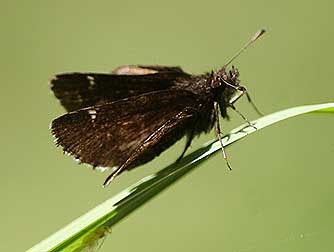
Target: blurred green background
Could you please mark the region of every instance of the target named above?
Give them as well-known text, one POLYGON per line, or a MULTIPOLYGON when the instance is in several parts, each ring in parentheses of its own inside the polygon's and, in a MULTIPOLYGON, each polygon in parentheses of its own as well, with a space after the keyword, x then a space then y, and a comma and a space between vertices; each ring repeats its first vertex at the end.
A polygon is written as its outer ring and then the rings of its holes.
MULTIPOLYGON (((95 172, 85 166, 79 165, 54 146, 48 127, 52 119, 62 114, 64 110, 49 89, 48 81, 52 75, 62 72, 83 71, 108 72, 119 65, 130 64, 155 64, 178 65, 188 72, 199 73, 218 68, 262 26, 268 28, 268 34, 234 62, 241 72, 241 79, 260 108, 267 113, 294 106, 334 101, 333 68, 333 12, 334 4, 330 0, 306 1, 212 1, 34 1, 1 1, 0 25, 1 29, 1 125, 0 137, 1 173, 0 181, 1 201, 0 251, 24 251, 64 226, 87 211, 143 177, 173 162, 182 150, 184 144, 183 140, 149 164, 122 175, 108 189, 101 189, 106 174, 95 172)), ((227 150, 234 171, 228 172, 222 156, 218 155, 204 163, 201 167, 134 213, 113 229, 113 233, 107 238, 101 251, 231 251, 235 252, 284 251, 333 251, 334 217, 334 196, 333 175, 334 149, 333 136, 334 116, 329 114, 311 114, 280 123, 257 133, 234 145, 227 150)), ((236 105, 250 120, 258 117, 244 98, 236 105)), ((223 123, 224 132, 244 122, 231 110, 232 121, 223 123)), ((199 137, 193 144, 192 150, 215 137, 213 133, 199 137)))

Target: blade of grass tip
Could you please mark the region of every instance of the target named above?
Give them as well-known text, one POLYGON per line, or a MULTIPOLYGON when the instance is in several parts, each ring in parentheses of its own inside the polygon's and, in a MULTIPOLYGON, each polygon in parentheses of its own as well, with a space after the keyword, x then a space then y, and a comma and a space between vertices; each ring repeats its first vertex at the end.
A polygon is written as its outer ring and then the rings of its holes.
MULTIPOLYGON (((220 151, 220 145, 216 140, 184 157, 179 163, 170 165, 157 173, 144 178, 115 196, 96 207, 81 217, 71 223, 45 240, 31 248, 26 252, 54 251, 73 251, 78 252, 89 246, 95 245, 98 240, 106 236, 110 232, 111 227, 163 190, 188 173, 211 155, 220 151)), ((256 130, 247 124, 239 126, 223 137, 223 144, 227 146, 258 130, 278 122, 298 115, 310 113, 334 113, 334 103, 326 103, 328 104, 308 105, 291 108, 274 113, 260 118, 251 123, 258 129, 256 130)))

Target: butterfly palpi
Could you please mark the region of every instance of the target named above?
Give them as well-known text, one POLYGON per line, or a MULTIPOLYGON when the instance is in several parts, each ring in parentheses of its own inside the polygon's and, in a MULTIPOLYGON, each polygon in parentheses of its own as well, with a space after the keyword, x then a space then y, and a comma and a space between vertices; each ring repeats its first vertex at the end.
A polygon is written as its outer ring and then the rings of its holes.
POLYGON ((89 164, 95 167, 108 168, 113 170, 104 183, 105 187, 118 175, 125 171, 143 164, 151 160, 183 137, 187 136, 186 145, 179 159, 184 155, 194 136, 208 132, 215 126, 216 137, 220 140, 225 160, 230 169, 221 139, 219 120, 219 114, 224 118, 228 118, 227 108, 231 108, 237 111, 234 104, 239 98, 246 94, 247 98, 251 102, 245 87, 241 86, 239 80, 239 71, 232 66, 229 70, 227 67, 241 52, 263 34, 265 30, 259 30, 246 45, 219 70, 201 75, 192 75, 185 72, 180 67, 135 65, 119 67, 110 74, 88 73, 67 73, 57 75, 51 79, 51 89, 64 107, 69 112, 54 120, 51 125, 52 132, 56 139, 56 144, 62 146, 64 151, 72 155, 81 162, 89 164))

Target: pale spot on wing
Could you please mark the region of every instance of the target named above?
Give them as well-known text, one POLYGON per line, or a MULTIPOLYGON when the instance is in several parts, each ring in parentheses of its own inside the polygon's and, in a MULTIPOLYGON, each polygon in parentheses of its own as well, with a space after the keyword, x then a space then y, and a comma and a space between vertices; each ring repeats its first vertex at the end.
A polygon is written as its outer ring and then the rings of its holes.
POLYGON ((110 171, 112 172, 117 169, 117 166, 111 167, 112 168, 108 167, 96 166, 98 167, 93 168, 96 170, 100 172, 104 172, 108 170, 112 170, 110 171))
POLYGON ((157 73, 158 71, 151 69, 143 68, 136 66, 121 66, 112 71, 113 74, 122 75, 144 75, 157 73))
POLYGON ((88 111, 89 116, 90 115, 92 120, 95 120, 96 118, 96 114, 97 114, 96 110, 92 109, 91 109, 89 110, 88 111))
POLYGON ((93 168, 93 170, 95 170, 99 172, 104 172, 108 170, 112 172, 116 170, 119 167, 117 166, 109 167, 99 166, 95 166, 95 167, 90 164, 80 162, 80 159, 78 163, 80 164, 84 164, 84 165, 89 168, 93 168))
POLYGON ((96 84, 95 81, 95 80, 93 76, 87 75, 87 77, 86 77, 89 82, 90 85, 93 86, 96 84))

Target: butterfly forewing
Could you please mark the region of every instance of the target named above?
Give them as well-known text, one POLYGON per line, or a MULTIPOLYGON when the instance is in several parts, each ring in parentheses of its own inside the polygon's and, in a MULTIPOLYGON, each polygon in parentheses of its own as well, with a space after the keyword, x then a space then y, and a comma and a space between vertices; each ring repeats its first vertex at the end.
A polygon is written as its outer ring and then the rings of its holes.
MULTIPOLYGON (((54 120, 52 124, 52 131, 57 140, 57 143, 62 146, 65 151, 71 154, 82 162, 90 164, 94 166, 107 167, 120 166, 138 146, 144 142, 149 136, 186 107, 191 107, 195 109, 197 105, 196 97, 190 92, 178 90, 161 90, 130 97, 114 102, 106 103, 82 109, 68 113, 54 120)), ((169 132, 168 136, 149 147, 155 151, 146 150, 134 160, 133 165, 128 168, 147 162, 167 148, 184 135, 197 118, 195 112, 192 116, 183 121, 179 126, 169 132), (190 124, 185 127, 185 124, 190 124)))

